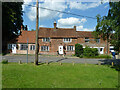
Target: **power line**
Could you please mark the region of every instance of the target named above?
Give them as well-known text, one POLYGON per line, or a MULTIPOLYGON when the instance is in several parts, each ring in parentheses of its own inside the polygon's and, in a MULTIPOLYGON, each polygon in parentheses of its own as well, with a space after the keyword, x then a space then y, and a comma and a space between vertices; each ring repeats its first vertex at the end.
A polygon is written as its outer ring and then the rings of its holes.
MULTIPOLYGON (((89 18, 93 19, 97 19, 98 18, 87 16, 86 16, 78 14, 67 12, 56 10, 51 9, 43 7, 39 7, 39 8, 51 11, 54 11, 62 13, 69 14, 76 16, 89 18)), ((26 5, 33 7, 37 7, 36 6, 28 4, 23 4, 26 5)))

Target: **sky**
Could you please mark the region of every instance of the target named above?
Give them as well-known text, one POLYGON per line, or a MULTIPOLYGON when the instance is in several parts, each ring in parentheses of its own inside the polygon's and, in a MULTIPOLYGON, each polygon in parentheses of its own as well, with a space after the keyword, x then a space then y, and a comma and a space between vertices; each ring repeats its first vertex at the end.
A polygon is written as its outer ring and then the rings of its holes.
MULTIPOLYGON (((94 31, 97 24, 97 19, 89 18, 87 18, 89 17, 93 17, 96 18, 96 15, 100 14, 102 16, 106 16, 108 13, 109 7, 109 3, 107 1, 103 1, 101 4, 101 0, 88 0, 90 1, 84 0, 84 3, 83 0, 39 0, 39 7, 42 7, 54 10, 76 14, 84 16, 84 17, 68 14, 58 12, 54 11, 47 10, 45 9, 39 8, 39 27, 44 27, 53 28, 54 26, 53 24, 55 20, 57 24, 58 29, 59 28, 74 28, 72 27, 76 26, 77 31, 94 31)), ((24 0, 24 3, 22 7, 24 12, 23 15, 23 24, 28 26, 28 30, 36 29, 36 7, 33 7, 36 6, 36 2, 35 2, 32 0, 24 0), (32 5, 32 6, 28 6, 28 5, 32 5)))

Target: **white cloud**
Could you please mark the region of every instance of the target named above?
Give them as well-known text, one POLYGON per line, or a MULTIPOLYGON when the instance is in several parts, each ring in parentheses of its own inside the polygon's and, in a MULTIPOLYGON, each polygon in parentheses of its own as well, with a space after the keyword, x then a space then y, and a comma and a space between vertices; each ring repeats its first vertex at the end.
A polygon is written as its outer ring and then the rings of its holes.
POLYGON ((76 29, 78 31, 94 31, 96 29, 94 28, 84 28, 82 24, 81 26, 77 26, 76 29))
MULTIPOLYGON (((65 2, 55 2, 55 0, 45 0, 44 2, 39 4, 40 7, 42 7, 55 10, 64 11, 67 7, 65 4, 65 2)), ((48 10, 39 8, 39 16, 41 20, 44 19, 44 20, 47 19, 51 19, 56 17, 57 16, 62 17, 62 14, 58 12, 48 10)), ((28 18, 32 21, 34 21, 36 17, 36 8, 34 7, 29 7, 27 14, 28 18)), ((29 4, 34 4, 30 2, 29 2, 29 4)), ((29 0, 25 1, 27 2, 29 0)), ((65 0, 61 0, 63 1, 65 0)))
POLYGON ((78 19, 80 18, 70 17, 68 18, 62 18, 58 20, 58 27, 73 27, 75 24, 76 26, 84 23, 87 21, 86 18, 78 19))
POLYGON ((107 5, 103 8, 108 8, 110 6, 108 5, 107 5))
POLYGON ((101 2, 96 2, 88 3, 90 2, 85 3, 79 2, 70 2, 69 5, 70 8, 73 9, 86 10, 86 9, 98 7, 100 4, 101 6, 101 2))

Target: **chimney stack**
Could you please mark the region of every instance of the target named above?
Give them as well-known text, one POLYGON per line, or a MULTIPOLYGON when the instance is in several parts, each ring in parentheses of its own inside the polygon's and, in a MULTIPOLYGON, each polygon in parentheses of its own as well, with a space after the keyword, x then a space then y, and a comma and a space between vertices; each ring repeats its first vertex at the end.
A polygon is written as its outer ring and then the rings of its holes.
POLYGON ((25 28, 26 32, 28 30, 27 26, 26 24, 25 28))
POLYGON ((76 26, 74 26, 75 31, 76 30, 76 26))
POLYGON ((57 26, 56 28, 57 24, 55 20, 54 23, 54 27, 56 30, 57 26))

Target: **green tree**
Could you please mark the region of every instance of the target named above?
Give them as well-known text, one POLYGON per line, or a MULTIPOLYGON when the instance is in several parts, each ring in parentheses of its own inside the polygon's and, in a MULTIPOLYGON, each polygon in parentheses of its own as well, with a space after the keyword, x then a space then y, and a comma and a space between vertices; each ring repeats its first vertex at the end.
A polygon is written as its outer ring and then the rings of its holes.
POLYGON ((111 37, 111 41, 110 41, 113 46, 114 46, 116 51, 120 52, 120 1, 118 2, 111 2, 109 3, 110 7, 109 12, 107 17, 109 17, 112 22, 112 27, 114 28, 112 28, 114 32, 112 36, 111 37))
POLYGON ((2 51, 5 52, 7 48, 7 42, 11 40, 19 35, 18 31, 19 31, 23 22, 23 19, 22 14, 23 16, 22 5, 24 3, 20 2, 3 2, 2 5, 2 42, 3 40, 2 45, 2 51))
POLYGON ((96 36, 96 38, 100 37, 104 38, 102 39, 107 41, 107 53, 108 54, 109 47, 108 49, 109 46, 108 45, 109 45, 110 37, 112 33, 112 24, 110 19, 108 19, 110 18, 106 16, 102 17, 99 15, 95 16, 97 17, 97 22, 96 31, 94 31, 94 34, 96 34, 95 38, 96 36))
POLYGON ((83 46, 80 44, 75 44, 75 54, 78 58, 79 57, 82 55, 83 55, 83 46))

